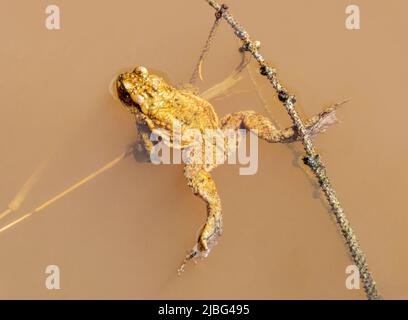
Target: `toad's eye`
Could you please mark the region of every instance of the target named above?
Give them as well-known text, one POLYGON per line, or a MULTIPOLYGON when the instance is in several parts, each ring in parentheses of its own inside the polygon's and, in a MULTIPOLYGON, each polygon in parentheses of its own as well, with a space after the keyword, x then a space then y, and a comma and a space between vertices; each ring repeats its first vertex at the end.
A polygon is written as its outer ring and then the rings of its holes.
POLYGON ((134 71, 135 74, 144 78, 147 78, 148 76, 148 71, 145 67, 141 66, 139 66, 135 68, 134 71))

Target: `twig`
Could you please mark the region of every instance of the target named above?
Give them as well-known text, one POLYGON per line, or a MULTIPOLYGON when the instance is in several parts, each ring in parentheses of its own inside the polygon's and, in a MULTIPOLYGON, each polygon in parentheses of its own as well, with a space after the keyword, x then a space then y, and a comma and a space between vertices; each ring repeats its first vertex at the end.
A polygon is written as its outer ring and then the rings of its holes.
POLYGON ((202 64, 207 54, 214 39, 219 25, 222 19, 221 20, 221 16, 217 11, 214 23, 210 31, 210 33, 207 39, 203 50, 200 56, 189 82, 193 86, 199 77, 201 81, 202 79, 203 81, 202 72, 202 64))
POLYGON ((259 42, 251 40, 248 33, 235 19, 230 13, 226 5, 220 5, 216 0, 205 0, 208 4, 216 10, 217 14, 227 21, 227 22, 233 29, 236 35, 243 43, 242 49, 251 53, 260 66, 260 73, 268 79, 277 93, 279 99, 282 103, 297 129, 302 143, 306 152, 304 159, 304 163, 309 166, 319 182, 320 187, 328 202, 334 215, 339 228, 343 236, 350 255, 353 261, 358 268, 367 298, 371 300, 381 299, 372 275, 368 268, 365 255, 361 249, 357 239, 343 210, 327 175, 325 166, 316 150, 303 122, 300 117, 295 108, 296 100, 295 96, 290 94, 280 83, 276 74, 276 70, 269 66, 259 51, 259 42))

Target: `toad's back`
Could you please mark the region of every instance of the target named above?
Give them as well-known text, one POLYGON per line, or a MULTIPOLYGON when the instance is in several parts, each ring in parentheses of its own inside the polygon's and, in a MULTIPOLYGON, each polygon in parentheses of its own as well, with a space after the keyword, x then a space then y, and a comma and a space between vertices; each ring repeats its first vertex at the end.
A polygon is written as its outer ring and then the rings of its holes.
POLYGON ((215 129, 219 128, 219 120, 212 105, 205 100, 192 93, 172 88, 174 90, 171 99, 167 100, 163 106, 156 111, 154 115, 151 116, 151 120, 159 126, 164 126, 166 129, 171 130, 170 126, 174 125, 173 121, 176 120, 178 121, 182 131, 189 129, 197 129, 203 132, 207 129, 215 129))

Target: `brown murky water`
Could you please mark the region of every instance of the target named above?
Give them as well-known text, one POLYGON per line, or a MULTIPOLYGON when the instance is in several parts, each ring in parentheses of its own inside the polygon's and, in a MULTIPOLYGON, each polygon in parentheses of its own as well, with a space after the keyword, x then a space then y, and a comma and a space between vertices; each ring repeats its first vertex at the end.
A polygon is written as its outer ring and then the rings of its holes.
MULTIPOLYGON (((0 298, 177 298, 218 298, 301 299, 330 298, 363 299, 363 290, 347 290, 345 269, 350 263, 340 237, 324 203, 316 197, 308 176, 293 164, 298 160, 287 146, 260 142, 258 174, 240 177, 237 166, 222 166, 214 171, 224 210, 224 235, 208 259, 189 269, 179 279, 176 272, 186 250, 191 248, 205 215, 204 204, 192 195, 184 180, 181 166, 141 164, 129 157, 112 169, 18 225, 0 234, 0 298), (61 272, 61 290, 47 290, 44 286, 46 265, 59 265, 61 272)), ((108 85, 119 70, 140 64, 167 72, 175 83, 188 80, 213 20, 213 11, 202 1, 149 2, 124 0, 114 2, 60 0, 61 31, 49 31, 44 26, 46 1, 1 1, 1 48, 0 205, 5 208, 24 182, 40 164, 46 161, 45 169, 18 212, 11 215, 3 223, 11 221, 115 158, 135 139, 135 127, 132 119, 109 94, 108 85)), ((334 185, 366 253, 382 294, 386 298, 408 298, 408 254, 406 249, 408 220, 405 201, 408 184, 405 118, 407 114, 404 95, 407 81, 406 4, 403 0, 386 3, 356 0, 361 10, 362 23, 360 31, 348 31, 344 26, 346 1, 229 1, 232 11, 255 38, 261 40, 264 55, 278 68, 281 79, 299 97, 302 114, 312 115, 328 105, 348 98, 352 100, 338 112, 342 122, 315 140, 326 163, 334 185)), ((227 76, 239 61, 235 38, 224 22, 204 67, 204 89, 227 76)), ((247 79, 236 88, 241 92, 213 103, 220 115, 236 110, 252 109, 267 114, 247 79)), ((262 92, 268 99, 275 117, 287 126, 290 122, 265 81, 258 79, 262 92)))

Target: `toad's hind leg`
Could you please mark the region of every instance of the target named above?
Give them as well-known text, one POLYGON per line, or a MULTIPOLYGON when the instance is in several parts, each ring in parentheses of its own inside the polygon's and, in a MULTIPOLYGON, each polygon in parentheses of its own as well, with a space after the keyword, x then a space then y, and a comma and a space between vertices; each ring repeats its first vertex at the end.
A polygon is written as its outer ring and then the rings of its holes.
MULTIPOLYGON (((283 129, 276 128, 270 119, 253 111, 243 111, 226 115, 226 116, 221 119, 221 125, 223 129, 237 129, 242 128, 254 131, 258 136, 260 138, 272 143, 288 143, 296 141, 299 139, 299 134, 294 126, 283 129)), ((311 136, 324 132, 330 125, 338 122, 335 112, 337 106, 331 106, 313 117, 307 120, 305 124, 306 129, 311 136)))
POLYGON ((194 194, 199 196, 206 202, 207 208, 207 217, 206 222, 201 231, 196 245, 186 259, 189 260, 198 257, 206 257, 211 249, 216 243, 217 238, 222 234, 222 229, 221 202, 217 192, 215 183, 210 173, 205 170, 203 165, 190 164, 185 166, 184 170, 184 174, 187 180, 189 186, 192 190, 194 194))

